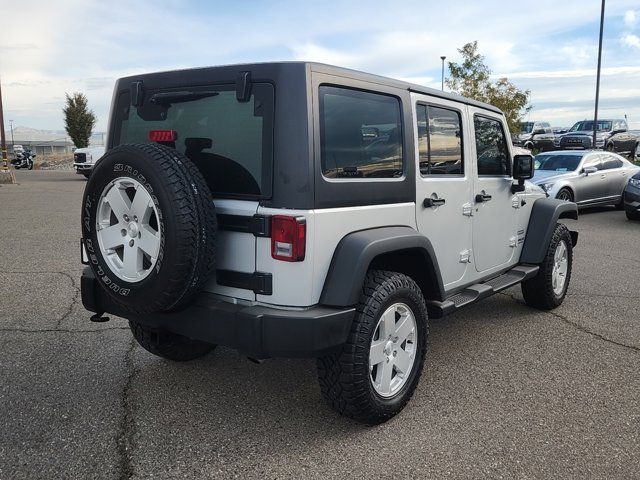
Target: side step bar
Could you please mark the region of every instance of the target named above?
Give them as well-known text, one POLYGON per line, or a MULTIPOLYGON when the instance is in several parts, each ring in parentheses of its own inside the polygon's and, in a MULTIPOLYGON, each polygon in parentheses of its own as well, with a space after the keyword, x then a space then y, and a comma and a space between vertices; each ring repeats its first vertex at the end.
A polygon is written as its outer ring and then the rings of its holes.
POLYGON ((490 296, 498 292, 534 277, 539 272, 539 266, 518 265, 501 275, 481 283, 470 285, 460 292, 441 302, 432 300, 426 302, 429 316, 433 318, 440 318, 456 311, 463 307, 490 296))

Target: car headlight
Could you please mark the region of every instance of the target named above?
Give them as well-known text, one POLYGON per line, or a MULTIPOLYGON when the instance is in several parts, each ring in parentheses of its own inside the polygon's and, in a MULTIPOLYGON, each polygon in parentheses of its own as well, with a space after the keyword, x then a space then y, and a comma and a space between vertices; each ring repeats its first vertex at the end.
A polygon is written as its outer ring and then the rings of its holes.
POLYGON ((556 147, 560 146, 561 139, 558 137, 557 137, 553 139, 553 143, 556 147))
POLYGON ((539 185, 545 190, 543 191, 548 192, 554 185, 554 183, 544 183, 539 185))
POLYGON ((636 188, 640 188, 640 179, 630 178, 629 181, 629 185, 630 185, 636 188))

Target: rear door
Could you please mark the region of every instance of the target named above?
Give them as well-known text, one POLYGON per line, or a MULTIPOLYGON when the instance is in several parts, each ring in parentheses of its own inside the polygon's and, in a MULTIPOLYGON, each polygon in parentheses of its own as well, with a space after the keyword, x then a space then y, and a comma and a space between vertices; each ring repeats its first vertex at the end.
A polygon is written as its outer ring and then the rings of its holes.
POLYGON ((259 219, 254 219, 261 199, 270 198, 273 149, 274 89, 273 84, 256 82, 252 86, 251 95, 248 101, 238 101, 235 84, 217 84, 193 86, 183 85, 178 88, 152 89, 145 92, 144 103, 137 107, 131 105, 129 92, 121 93, 116 106, 114 144, 149 142, 149 132, 156 130, 171 131, 174 141, 164 143, 189 157, 203 175, 213 195, 219 224, 216 257, 216 274, 205 290, 246 300, 255 300, 256 240, 255 230, 260 224, 259 219))
POLYGON ((473 254, 477 272, 485 272, 492 270, 498 270, 508 265, 512 260, 517 243, 515 235, 517 216, 518 200, 511 191, 513 180, 511 174, 511 155, 507 133, 502 117, 487 111, 469 107, 473 112, 472 124, 474 133, 475 169, 473 196, 473 254))
POLYGON ((602 153, 602 171, 607 174, 606 189, 606 195, 612 197, 621 196, 624 189, 628 181, 628 172, 625 163, 622 159, 615 155, 607 153, 602 153))
POLYGON ((412 94, 412 101, 414 108, 414 133, 417 139, 416 200, 416 218, 418 229, 432 242, 440 268, 444 285, 447 290, 454 288, 463 281, 472 259, 471 221, 472 207, 471 201, 472 171, 469 167, 470 147, 468 142, 463 142, 463 135, 467 132, 462 120, 466 117, 465 106, 454 103, 417 94, 412 94))

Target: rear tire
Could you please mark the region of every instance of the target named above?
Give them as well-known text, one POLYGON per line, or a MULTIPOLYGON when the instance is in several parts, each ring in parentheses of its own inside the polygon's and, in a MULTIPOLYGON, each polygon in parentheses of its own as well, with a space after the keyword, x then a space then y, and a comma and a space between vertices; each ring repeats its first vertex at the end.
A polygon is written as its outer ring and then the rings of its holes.
POLYGON ((129 325, 132 333, 137 342, 146 350, 155 355, 163 358, 175 361, 189 361, 204 356, 213 350, 216 346, 202 341, 194 340, 184 336, 170 332, 154 329, 129 320, 129 325))
POLYGON ((522 283, 521 288, 526 304, 534 308, 545 310, 550 310, 559 306, 565 298, 571 276, 572 266, 572 240, 569 231, 565 225, 557 224, 544 259, 537 275, 533 278, 522 283))
POLYGON ((419 288, 411 278, 401 273, 373 270, 368 272, 347 342, 339 352, 319 358, 317 364, 319 381, 322 393, 329 405, 338 413, 367 424, 377 424, 387 421, 402 410, 411 397, 418 383, 427 348, 428 318, 424 299, 419 288))

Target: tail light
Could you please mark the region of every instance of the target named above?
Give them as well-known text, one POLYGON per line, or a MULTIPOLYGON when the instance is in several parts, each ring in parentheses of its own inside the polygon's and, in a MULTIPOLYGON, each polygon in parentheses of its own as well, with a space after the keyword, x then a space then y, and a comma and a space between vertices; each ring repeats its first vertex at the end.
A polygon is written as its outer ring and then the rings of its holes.
POLYGON ((272 258, 284 261, 295 262, 304 260, 305 255, 306 237, 306 222, 304 218, 299 217, 281 216, 277 215, 272 217, 271 222, 271 250, 272 258))
POLYGON ((173 130, 150 130, 148 134, 149 141, 154 142, 175 142, 177 139, 177 131, 173 130))

